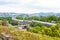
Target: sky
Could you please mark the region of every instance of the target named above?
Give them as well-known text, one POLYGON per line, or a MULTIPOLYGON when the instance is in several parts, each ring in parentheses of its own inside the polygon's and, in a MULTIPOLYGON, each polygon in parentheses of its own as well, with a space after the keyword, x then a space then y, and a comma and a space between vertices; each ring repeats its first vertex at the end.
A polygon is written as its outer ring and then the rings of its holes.
POLYGON ((10 12, 23 13, 29 13, 29 14, 33 13, 46 12, 60 12, 60 0, 0 0, 0 12, 10 12))

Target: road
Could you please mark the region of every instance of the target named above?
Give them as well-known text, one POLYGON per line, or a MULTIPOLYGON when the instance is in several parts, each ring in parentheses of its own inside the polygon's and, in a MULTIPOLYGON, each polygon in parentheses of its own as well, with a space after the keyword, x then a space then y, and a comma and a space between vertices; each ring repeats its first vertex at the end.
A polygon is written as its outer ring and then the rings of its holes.
POLYGON ((13 19, 11 20, 22 21, 33 22, 40 23, 48 25, 57 25, 55 23, 43 22, 43 21, 31 20, 32 21, 28 20, 23 20, 13 19))

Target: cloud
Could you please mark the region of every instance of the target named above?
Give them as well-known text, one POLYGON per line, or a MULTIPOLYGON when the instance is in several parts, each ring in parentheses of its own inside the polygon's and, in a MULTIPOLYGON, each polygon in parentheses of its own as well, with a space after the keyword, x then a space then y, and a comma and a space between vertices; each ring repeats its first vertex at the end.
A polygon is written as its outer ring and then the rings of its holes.
POLYGON ((0 5, 11 4, 15 4, 17 2, 14 2, 6 0, 0 0, 0 5))
POLYGON ((0 0, 0 12, 14 12, 25 13, 29 13, 42 12, 60 12, 60 0, 0 0))

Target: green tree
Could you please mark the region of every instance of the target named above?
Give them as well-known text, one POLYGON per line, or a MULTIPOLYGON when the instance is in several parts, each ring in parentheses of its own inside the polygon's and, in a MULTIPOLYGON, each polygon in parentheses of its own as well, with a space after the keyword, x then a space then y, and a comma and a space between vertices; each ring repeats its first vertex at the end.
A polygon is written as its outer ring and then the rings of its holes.
POLYGON ((18 21, 10 21, 10 24, 14 25, 18 25, 18 21))
POLYGON ((55 25, 56 29, 58 29, 59 31, 60 27, 60 23, 57 23, 56 27, 55 25))

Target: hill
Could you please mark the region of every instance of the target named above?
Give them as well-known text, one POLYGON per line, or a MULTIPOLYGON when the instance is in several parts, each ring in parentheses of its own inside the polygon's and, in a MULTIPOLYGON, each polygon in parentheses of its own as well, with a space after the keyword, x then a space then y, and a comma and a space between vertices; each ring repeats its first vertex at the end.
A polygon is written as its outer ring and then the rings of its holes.
POLYGON ((9 17, 10 15, 10 17, 15 15, 16 16, 44 16, 53 15, 60 16, 60 13, 49 12, 43 13, 45 12, 35 13, 30 14, 26 13, 20 13, 8 12, 2 12, 4 13, 0 12, 0 17, 6 17, 4 16, 9 17))
POLYGON ((45 35, 46 36, 43 35, 32 33, 26 31, 20 30, 19 30, 16 28, 3 26, 0 26, 0 34, 3 33, 4 33, 11 36, 11 38, 10 36, 11 40, 60 40, 60 38, 56 38, 47 36, 45 35))
POLYGON ((34 16, 44 16, 53 15, 60 16, 60 13, 49 12, 43 13, 45 12, 41 12, 39 13, 34 13, 29 15, 34 16))

